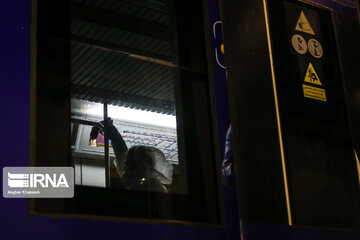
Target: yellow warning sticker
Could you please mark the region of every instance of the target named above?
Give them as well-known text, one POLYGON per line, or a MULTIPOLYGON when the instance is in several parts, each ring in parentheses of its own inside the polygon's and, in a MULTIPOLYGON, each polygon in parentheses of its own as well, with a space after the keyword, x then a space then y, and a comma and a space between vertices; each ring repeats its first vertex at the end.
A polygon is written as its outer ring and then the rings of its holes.
POLYGON ((327 101, 326 97, 326 93, 324 89, 310 86, 305 84, 303 84, 303 89, 304 97, 309 98, 326 102, 327 101))
POLYGON ((315 34, 312 28, 305 15, 303 11, 301 11, 301 12, 296 25, 295 30, 303 32, 310 34, 315 35, 315 34))
POLYGON ((322 84, 313 66, 310 62, 308 67, 306 73, 304 80, 306 82, 307 82, 318 85, 322 85, 322 84))

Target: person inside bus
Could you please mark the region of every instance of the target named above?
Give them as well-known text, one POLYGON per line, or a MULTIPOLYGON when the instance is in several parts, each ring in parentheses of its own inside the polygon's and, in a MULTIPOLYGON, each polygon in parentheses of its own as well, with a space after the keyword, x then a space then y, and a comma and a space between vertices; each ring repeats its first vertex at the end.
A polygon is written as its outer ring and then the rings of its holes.
POLYGON ((162 151, 154 147, 138 145, 139 146, 134 146, 128 149, 124 140, 119 132, 113 124, 113 120, 111 118, 107 118, 100 122, 102 128, 93 127, 91 134, 91 138, 95 138, 99 131, 101 131, 105 137, 111 140, 115 155, 114 164, 120 177, 120 187, 130 190, 134 190, 158 192, 167 192, 166 186, 172 183, 173 166, 167 161, 162 151))

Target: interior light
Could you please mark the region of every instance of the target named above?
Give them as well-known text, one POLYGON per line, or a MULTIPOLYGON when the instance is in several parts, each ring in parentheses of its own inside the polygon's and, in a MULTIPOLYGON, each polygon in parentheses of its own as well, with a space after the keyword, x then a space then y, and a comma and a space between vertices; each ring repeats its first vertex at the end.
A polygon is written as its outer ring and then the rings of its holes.
MULTIPOLYGON (((121 120, 125 121, 151 125, 168 128, 176 128, 176 118, 175 116, 158 113, 147 111, 116 106, 112 105, 108 105, 108 116, 116 120, 121 120)), ((101 118, 103 117, 103 104, 84 101, 73 100, 72 104, 73 110, 77 110, 83 113, 90 115, 97 116, 101 118)))
POLYGON ((82 101, 81 105, 80 106, 80 111, 90 115, 99 116, 99 117, 103 117, 103 105, 98 103, 91 103, 86 101, 82 101))
POLYGON ((134 122, 164 127, 171 128, 176 128, 176 118, 175 116, 163 114, 140 110, 110 105, 109 104, 108 109, 109 117, 116 119, 132 122, 134 122))

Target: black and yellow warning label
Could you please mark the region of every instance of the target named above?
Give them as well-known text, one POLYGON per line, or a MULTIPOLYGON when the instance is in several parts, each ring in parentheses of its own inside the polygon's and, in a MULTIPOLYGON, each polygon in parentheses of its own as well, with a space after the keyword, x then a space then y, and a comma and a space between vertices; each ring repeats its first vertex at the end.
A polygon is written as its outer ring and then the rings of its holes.
POLYGON ((321 88, 314 87, 304 84, 303 85, 303 89, 304 97, 309 98, 326 102, 327 101, 326 94, 325 90, 321 88))
POLYGON ((312 28, 305 15, 303 11, 301 11, 301 12, 296 25, 295 30, 303 32, 310 34, 315 35, 315 33, 312 28))
POLYGON ((304 81, 310 83, 314 84, 319 85, 321 86, 322 84, 313 66, 310 62, 305 75, 304 81))

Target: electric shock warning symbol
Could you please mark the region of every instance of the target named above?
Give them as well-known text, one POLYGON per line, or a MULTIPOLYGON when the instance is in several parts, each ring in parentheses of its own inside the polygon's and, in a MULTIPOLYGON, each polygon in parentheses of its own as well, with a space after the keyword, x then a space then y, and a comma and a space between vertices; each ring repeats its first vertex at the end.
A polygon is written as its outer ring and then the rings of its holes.
POLYGON ((301 11, 299 18, 296 25, 295 30, 304 32, 310 34, 315 35, 315 34, 312 28, 305 15, 303 11, 301 11))
POLYGON ((307 51, 307 44, 305 40, 302 36, 298 34, 294 34, 291 39, 292 45, 295 51, 300 54, 305 54, 307 51))
POLYGON ((313 66, 310 62, 308 67, 306 73, 304 80, 306 82, 318 85, 322 85, 322 84, 313 66))

